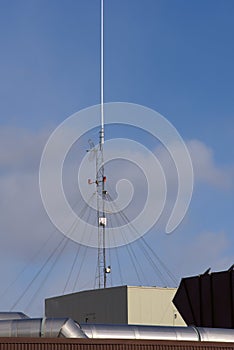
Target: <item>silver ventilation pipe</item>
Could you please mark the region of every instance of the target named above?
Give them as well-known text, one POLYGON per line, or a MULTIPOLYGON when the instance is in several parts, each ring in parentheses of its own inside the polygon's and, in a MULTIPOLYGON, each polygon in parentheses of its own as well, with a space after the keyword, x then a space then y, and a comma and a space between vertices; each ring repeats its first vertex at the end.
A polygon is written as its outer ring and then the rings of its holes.
POLYGON ((81 324, 80 326, 82 330, 88 338, 103 339, 130 339, 153 340, 167 340, 190 341, 201 341, 224 342, 234 342, 234 329, 224 329, 206 328, 186 327, 164 326, 152 326, 118 325, 109 325, 87 324, 81 324))
POLYGON ((198 330, 199 336, 201 341, 220 342, 234 342, 234 329, 214 328, 208 328, 196 327, 197 332, 198 330))
POLYGON ((29 317, 23 313, 21 312, 0 312, 0 322, 1 320, 5 320, 22 319, 28 319, 29 317))
POLYGON ((0 337, 36 337, 55 338, 59 337, 68 338, 83 338, 106 339, 128 339, 151 340, 197 341, 220 342, 234 342, 234 329, 218 329, 212 328, 190 327, 154 326, 122 325, 83 324, 79 325, 70 318, 43 318, 33 319, 25 318, 19 319, 10 319, 0 320, 0 337))
POLYGON ((36 319, 24 319, 4 320, 0 321, 0 337, 37 337, 54 338, 58 337, 71 338, 87 338, 87 337, 80 328, 72 319, 68 318, 63 319, 43 318, 36 319))

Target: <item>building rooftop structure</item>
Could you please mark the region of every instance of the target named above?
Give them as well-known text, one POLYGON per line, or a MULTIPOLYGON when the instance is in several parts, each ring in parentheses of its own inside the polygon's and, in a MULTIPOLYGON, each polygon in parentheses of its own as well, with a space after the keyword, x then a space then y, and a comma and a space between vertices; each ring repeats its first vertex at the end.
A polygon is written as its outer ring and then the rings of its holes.
POLYGON ((69 317, 80 323, 124 324, 178 326, 184 326, 185 322, 172 302, 172 300, 177 290, 176 288, 146 287, 140 286, 121 286, 109 288, 90 290, 49 298, 45 300, 45 313, 46 317, 69 317))
POLYGON ((234 328, 234 264, 227 271, 211 272, 209 268, 205 273, 195 276, 188 277, 182 279, 173 301, 177 308, 180 312, 187 325, 191 325, 199 327, 226 328, 234 328))

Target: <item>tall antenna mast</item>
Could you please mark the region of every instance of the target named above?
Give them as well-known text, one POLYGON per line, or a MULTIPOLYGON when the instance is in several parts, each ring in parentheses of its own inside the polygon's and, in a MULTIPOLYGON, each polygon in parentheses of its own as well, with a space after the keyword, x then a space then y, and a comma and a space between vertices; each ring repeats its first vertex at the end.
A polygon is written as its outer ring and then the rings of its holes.
POLYGON ((101 0, 101 26, 100 37, 101 41, 100 50, 100 95, 101 113, 101 120, 100 147, 104 144, 104 0, 101 0))
POLYGON ((106 278, 107 273, 110 273, 110 267, 106 265, 106 254, 105 231, 107 223, 105 208, 105 198, 107 193, 105 189, 105 185, 106 179, 104 169, 104 104, 104 0, 101 0, 101 28, 100 35, 101 39, 100 52, 100 103, 101 125, 100 133, 99 137, 99 148, 97 152, 96 167, 97 208, 98 232, 98 267, 97 274, 96 278, 98 279, 98 288, 106 288, 106 278))

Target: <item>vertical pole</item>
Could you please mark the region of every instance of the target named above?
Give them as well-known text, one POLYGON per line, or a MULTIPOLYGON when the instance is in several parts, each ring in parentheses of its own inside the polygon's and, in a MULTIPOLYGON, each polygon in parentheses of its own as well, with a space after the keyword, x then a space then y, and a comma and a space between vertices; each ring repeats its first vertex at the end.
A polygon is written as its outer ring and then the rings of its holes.
POLYGON ((99 146, 99 151, 97 155, 97 173, 96 175, 97 193, 98 198, 97 201, 98 210, 97 208, 98 220, 98 288, 106 288, 106 259, 105 236, 106 217, 105 212, 105 196, 106 192, 105 190, 104 159, 104 97, 104 0, 101 0, 101 26, 100 35, 101 39, 100 50, 100 112, 101 116, 100 120, 101 124, 99 146), (102 223, 99 221, 102 220, 102 223))
POLYGON ((99 149, 97 149, 96 156, 96 188, 97 206, 97 216, 98 234, 98 253, 97 272, 96 279, 98 279, 98 287, 100 290, 101 286, 101 254, 100 250, 101 244, 101 229, 99 221, 100 215, 100 206, 99 187, 99 149))
MULTIPOLYGON (((102 234, 103 240, 102 238, 103 244, 103 252, 102 250, 103 258, 103 287, 106 288, 106 255, 105 238, 105 225, 103 225, 102 230, 102 234)), ((102 212, 103 218, 107 219, 106 218, 105 211, 105 183, 106 182, 102 181, 102 212)), ((102 177, 104 180, 104 167, 103 165, 102 174, 103 172, 103 177, 102 177)))
MULTIPOLYGON (((101 159, 102 165, 101 163, 102 187, 102 196, 101 194, 102 202, 102 217, 106 219, 105 210, 105 188, 104 175, 105 177, 104 168, 104 152, 103 148, 104 142, 104 0, 101 0, 101 58, 100 56, 101 62, 101 80, 100 78, 101 84, 101 126, 100 143, 101 155, 101 159)), ((105 241, 105 225, 103 225, 102 228, 102 252, 103 258, 103 287, 106 288, 106 262, 105 241)))
POLYGON ((100 56, 100 65, 101 63, 100 72, 100 85, 101 83, 100 89, 100 93, 101 113, 101 127, 100 142, 100 146, 104 144, 104 0, 101 0, 101 37, 100 56))

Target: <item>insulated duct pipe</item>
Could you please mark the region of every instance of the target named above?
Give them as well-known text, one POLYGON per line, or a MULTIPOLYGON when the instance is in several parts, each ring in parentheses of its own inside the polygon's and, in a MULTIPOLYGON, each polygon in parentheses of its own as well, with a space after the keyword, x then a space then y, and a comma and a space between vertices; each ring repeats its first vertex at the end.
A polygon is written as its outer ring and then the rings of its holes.
POLYGON ((113 339, 128 339, 153 340, 203 341, 218 342, 234 342, 234 329, 187 327, 157 326, 118 325, 83 324, 79 325, 70 318, 47 318, 31 319, 0 320, 0 337, 37 337, 54 338, 58 337, 75 338, 113 339))
POLYGON ((23 313, 21 312, 0 312, 0 322, 1 320, 5 320, 22 319, 28 319, 29 317, 23 313))
POLYGON ((36 319, 24 319, 4 320, 0 321, 0 337, 37 337, 54 338, 58 337, 71 338, 87 338, 87 337, 80 328, 79 325, 69 318, 64 319, 42 318, 36 319))
POLYGON ((109 325, 87 324, 81 324, 80 326, 82 330, 88 338, 103 339, 125 339, 158 340, 169 340, 192 341, 201 341, 224 342, 234 342, 234 329, 222 329, 208 328, 186 327, 164 326, 152 326, 118 325, 109 325))

